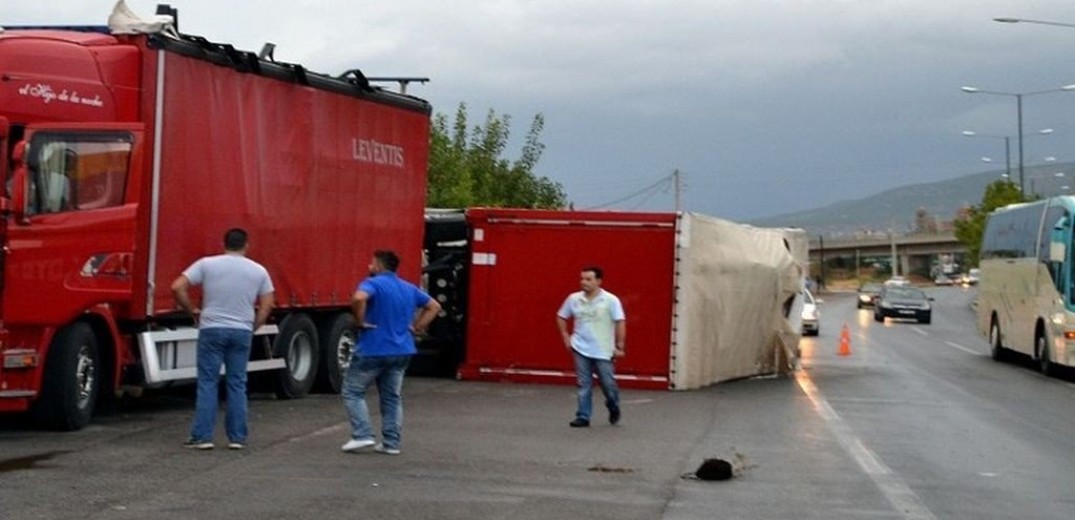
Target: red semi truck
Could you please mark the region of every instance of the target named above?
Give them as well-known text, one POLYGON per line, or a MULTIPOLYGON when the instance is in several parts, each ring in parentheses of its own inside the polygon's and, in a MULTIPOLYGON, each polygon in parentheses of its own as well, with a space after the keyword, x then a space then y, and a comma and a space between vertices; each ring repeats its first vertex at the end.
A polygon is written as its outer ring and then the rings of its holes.
POLYGON ((171 281, 196 258, 221 252, 223 232, 236 225, 250 231, 252 258, 266 266, 275 284, 277 305, 270 324, 257 332, 249 369, 275 381, 280 397, 301 397, 316 383, 337 390, 353 339, 348 300, 374 249, 391 248, 403 255, 401 275, 414 281, 420 274, 428 146, 430 105, 421 99, 372 87, 358 70, 337 78, 171 30, 145 34, 112 34, 105 30, 63 28, 9 29, 0 32, 0 152, 7 190, 0 202, 0 263, 0 412, 30 411, 59 429, 77 429, 88 423, 98 399, 193 379, 196 330, 190 318, 178 312, 169 289, 171 281))

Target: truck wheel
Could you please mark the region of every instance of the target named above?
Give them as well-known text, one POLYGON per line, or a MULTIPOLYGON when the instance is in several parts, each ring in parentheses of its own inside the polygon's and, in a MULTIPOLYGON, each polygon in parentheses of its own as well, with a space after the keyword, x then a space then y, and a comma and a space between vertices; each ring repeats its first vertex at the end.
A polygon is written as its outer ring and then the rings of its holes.
POLYGON ((317 386, 318 390, 328 393, 339 393, 342 387, 344 375, 351 359, 356 340, 353 316, 347 313, 341 313, 331 317, 322 323, 318 333, 321 340, 321 364, 319 369, 317 386))
POLYGON ((318 362, 318 344, 316 327, 310 317, 305 314, 293 314, 286 317, 280 326, 279 332, 275 340, 273 350, 276 356, 285 358, 286 368, 277 372, 278 376, 275 392, 278 397, 284 399, 298 398, 307 394, 315 382, 318 362))
POLYGON ((59 331, 52 341, 45 367, 41 397, 35 408, 35 415, 52 428, 68 431, 81 429, 89 423, 97 400, 100 369, 97 339, 90 326, 84 323, 76 323, 59 331))

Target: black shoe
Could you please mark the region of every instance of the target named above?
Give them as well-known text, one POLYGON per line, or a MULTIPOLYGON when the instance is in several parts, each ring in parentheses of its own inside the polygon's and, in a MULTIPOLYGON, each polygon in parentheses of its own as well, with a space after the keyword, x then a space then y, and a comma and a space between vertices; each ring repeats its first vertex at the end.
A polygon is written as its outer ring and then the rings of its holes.
POLYGON ((572 427, 589 427, 590 423, 589 420, 584 419, 580 418, 576 418, 568 424, 572 427))
POLYGON ((609 424, 615 425, 620 421, 621 415, 620 409, 617 408, 609 411, 609 424))

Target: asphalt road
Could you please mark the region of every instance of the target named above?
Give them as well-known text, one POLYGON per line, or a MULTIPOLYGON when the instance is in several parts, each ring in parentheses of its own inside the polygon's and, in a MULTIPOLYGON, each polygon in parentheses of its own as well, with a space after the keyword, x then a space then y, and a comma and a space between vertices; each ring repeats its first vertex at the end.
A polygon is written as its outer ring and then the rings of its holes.
POLYGON ((692 392, 623 391, 624 418, 619 426, 609 426, 600 413, 590 429, 569 429, 575 398, 571 387, 463 382, 409 377, 405 385, 406 419, 403 455, 343 454, 338 448, 349 437, 341 401, 337 396, 317 395, 290 402, 255 395, 251 403, 251 445, 247 451, 192 452, 181 447, 194 404, 186 393, 172 393, 139 400, 75 433, 37 431, 10 417, 0 421, 0 519, 63 518, 113 519, 360 518, 662 519, 905 518, 1071 518, 1075 509, 1075 424, 1073 379, 1046 379, 1021 364, 999 364, 986 357, 987 343, 975 332, 969 303, 974 290, 935 288, 936 308, 932 325, 873 321, 869 310, 855 311, 852 295, 823 295, 821 336, 803 340, 804 368, 794 376, 736 381, 692 392), (739 474, 726 482, 685 479, 708 457, 733 461, 739 474), (846 322, 851 333, 851 356, 837 356, 839 329, 846 322))

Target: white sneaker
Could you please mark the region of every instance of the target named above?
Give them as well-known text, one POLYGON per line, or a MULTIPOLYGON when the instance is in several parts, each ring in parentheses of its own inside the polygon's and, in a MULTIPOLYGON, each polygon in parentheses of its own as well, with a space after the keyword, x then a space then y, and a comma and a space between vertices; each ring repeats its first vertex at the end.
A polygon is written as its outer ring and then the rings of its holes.
POLYGON ((374 447, 374 451, 381 454, 390 455, 401 455, 401 450, 397 448, 390 448, 386 447, 382 444, 378 444, 374 447))
POLYGON ((341 447, 342 451, 347 452, 351 452, 356 451, 373 446, 376 444, 374 440, 370 439, 351 439, 341 447))

